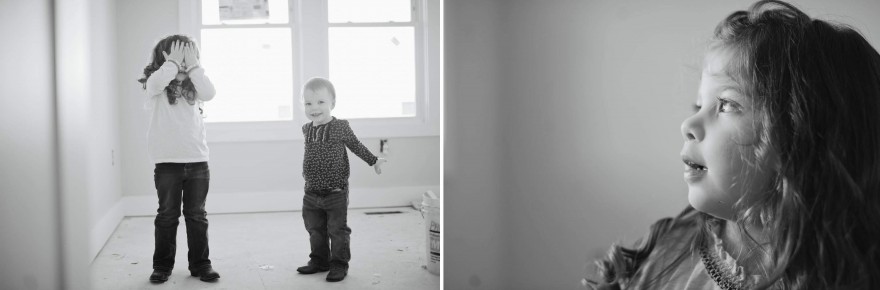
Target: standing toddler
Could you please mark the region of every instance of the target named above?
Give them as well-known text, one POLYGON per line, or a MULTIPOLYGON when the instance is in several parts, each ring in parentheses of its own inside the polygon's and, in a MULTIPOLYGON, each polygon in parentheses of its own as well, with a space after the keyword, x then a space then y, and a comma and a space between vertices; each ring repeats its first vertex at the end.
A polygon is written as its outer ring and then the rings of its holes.
POLYGON ((305 85, 303 91, 304 112, 310 121, 302 126, 305 148, 303 167, 303 176, 305 180, 305 190, 302 213, 305 227, 309 234, 311 248, 310 259, 307 265, 296 269, 301 274, 311 274, 330 270, 325 280, 332 282, 343 280, 347 274, 350 257, 350 238, 351 230, 347 225, 347 208, 349 201, 349 188, 348 181, 350 170, 346 147, 376 170, 377 175, 381 173, 380 165, 386 161, 374 155, 358 140, 349 125, 348 121, 335 118, 330 114, 336 103, 335 90, 331 82, 322 78, 312 78, 305 85))

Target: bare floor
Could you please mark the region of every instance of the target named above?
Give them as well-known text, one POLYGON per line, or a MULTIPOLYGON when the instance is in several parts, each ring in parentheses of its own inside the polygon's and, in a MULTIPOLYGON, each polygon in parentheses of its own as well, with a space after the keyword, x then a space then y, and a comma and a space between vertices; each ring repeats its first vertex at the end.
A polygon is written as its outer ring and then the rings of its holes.
POLYGON ((209 283, 190 276, 187 267, 185 223, 181 216, 179 227, 175 268, 168 281, 162 284, 152 284, 147 280, 152 270, 152 254, 154 245, 152 217, 129 217, 124 219, 91 265, 92 289, 332 289, 440 289, 440 277, 425 270, 425 235, 424 222, 420 212, 410 207, 374 209, 351 209, 348 214, 348 223, 352 230, 351 240, 352 256, 348 275, 342 282, 325 282, 326 272, 309 275, 298 274, 295 269, 307 262, 310 247, 300 212, 288 212, 209 215, 210 256, 214 269, 222 275, 218 281, 209 283), (403 213, 370 215, 365 213, 399 211, 403 213))

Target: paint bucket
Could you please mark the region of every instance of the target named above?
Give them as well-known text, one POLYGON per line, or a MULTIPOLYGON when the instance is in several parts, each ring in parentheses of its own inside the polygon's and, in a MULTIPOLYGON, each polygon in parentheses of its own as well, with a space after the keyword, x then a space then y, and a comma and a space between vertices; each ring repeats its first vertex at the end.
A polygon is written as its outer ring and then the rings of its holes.
POLYGON ((423 194, 423 200, 421 206, 421 211, 425 222, 426 242, 426 268, 430 273, 438 275, 440 274, 440 200, 432 191, 428 191, 423 194))

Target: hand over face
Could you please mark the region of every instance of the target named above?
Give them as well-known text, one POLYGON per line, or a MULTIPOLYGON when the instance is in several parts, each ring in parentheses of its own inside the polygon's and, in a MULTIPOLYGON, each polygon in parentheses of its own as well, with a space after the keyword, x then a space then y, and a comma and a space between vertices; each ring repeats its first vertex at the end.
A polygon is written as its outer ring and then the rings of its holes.
POLYGON ((199 54, 198 47, 193 43, 188 43, 184 48, 184 61, 186 64, 188 70, 195 67, 199 65, 199 54))
POLYGON ((170 60, 174 62, 179 66, 183 66, 184 56, 184 45, 180 41, 176 41, 172 43, 169 52, 162 51, 163 55, 166 61, 170 60))

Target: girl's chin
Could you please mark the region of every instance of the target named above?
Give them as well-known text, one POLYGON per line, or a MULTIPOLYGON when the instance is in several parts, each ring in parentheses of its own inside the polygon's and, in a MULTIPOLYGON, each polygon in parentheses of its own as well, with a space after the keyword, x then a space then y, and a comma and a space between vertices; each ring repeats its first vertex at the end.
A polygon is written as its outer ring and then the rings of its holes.
POLYGON ((717 199, 708 195, 708 193, 699 191, 694 192, 692 187, 688 194, 688 201, 691 206, 698 211, 708 214, 717 218, 728 220, 733 220, 733 215, 732 210, 733 205, 717 199))

